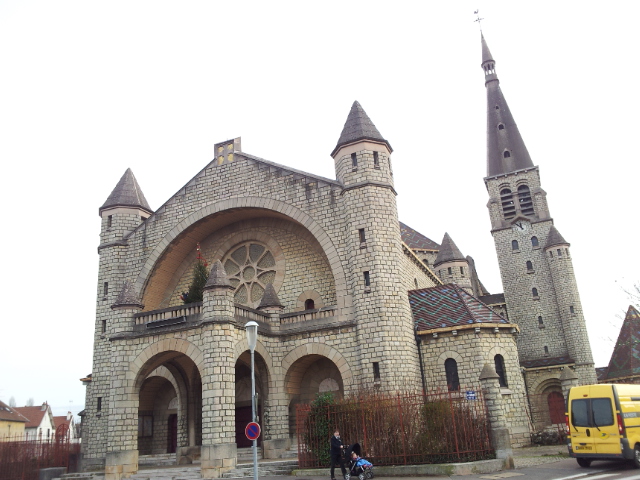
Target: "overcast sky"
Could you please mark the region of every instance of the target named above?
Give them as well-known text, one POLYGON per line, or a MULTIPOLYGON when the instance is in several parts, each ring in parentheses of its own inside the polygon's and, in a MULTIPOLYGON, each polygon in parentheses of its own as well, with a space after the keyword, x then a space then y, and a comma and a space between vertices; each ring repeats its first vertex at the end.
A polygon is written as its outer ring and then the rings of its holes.
POLYGON ((100 221, 98 211, 126 169, 131 167, 152 209, 160 206, 214 157, 213 143, 241 136, 243 151, 291 167, 335 179, 332 152, 354 99, 360 102, 383 136, 391 143, 400 220, 439 243, 447 231, 464 254, 474 256, 482 281, 492 294, 502 291, 486 204, 486 97, 481 62, 480 34, 472 12, 479 7, 483 29, 495 60, 501 86, 533 160, 539 168, 555 225, 570 243, 596 365, 607 366, 629 300, 623 291, 639 281, 638 232, 639 124, 638 61, 640 2, 537 1, 477 2, 328 1, 312 2, 17 1, 0 0, 0 130, 2 242, 0 262, 4 306, 0 326, 0 400, 8 402, 12 395, 21 406, 32 396, 37 404, 47 400, 59 412, 83 407, 85 391, 78 379, 91 372, 100 221))

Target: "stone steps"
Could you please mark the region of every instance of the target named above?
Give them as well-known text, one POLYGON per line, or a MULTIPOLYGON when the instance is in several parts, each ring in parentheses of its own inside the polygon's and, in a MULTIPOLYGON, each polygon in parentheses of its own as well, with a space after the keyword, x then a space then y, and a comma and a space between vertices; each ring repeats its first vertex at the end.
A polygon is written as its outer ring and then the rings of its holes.
POLYGON ((176 464, 176 453, 172 454, 166 454, 144 455, 140 455, 138 462, 139 467, 144 466, 170 466, 176 464))
MULTIPOLYGON (((298 465, 297 460, 282 460, 278 461, 263 461, 258 464, 258 476, 277 476, 290 475, 293 470, 297 469, 298 465)), ((253 463, 241 463, 236 466, 236 468, 223 474, 221 478, 242 478, 253 477, 253 463)))
POLYGON ((104 480, 104 474, 101 472, 86 472, 82 473, 70 473, 64 474, 59 478, 53 480, 104 480))
POLYGON ((135 474, 129 477, 130 480, 201 480, 201 470, 199 466, 172 466, 174 467, 156 468, 147 468, 141 469, 135 474))

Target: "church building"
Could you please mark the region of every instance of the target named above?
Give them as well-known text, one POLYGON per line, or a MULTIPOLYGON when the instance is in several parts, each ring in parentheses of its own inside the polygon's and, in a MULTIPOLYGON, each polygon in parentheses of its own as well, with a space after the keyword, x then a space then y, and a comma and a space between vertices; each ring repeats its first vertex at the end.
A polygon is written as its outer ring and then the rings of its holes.
POLYGON ((597 382, 568 243, 553 223, 538 167, 533 164, 502 93, 490 51, 482 37, 482 65, 487 93, 487 173, 488 209, 505 293, 490 294, 483 286, 472 258, 464 255, 446 232, 440 245, 398 220, 390 141, 384 138, 358 102, 353 104, 331 156, 335 163, 335 180, 301 171, 243 152, 240 137, 215 144, 215 158, 162 205, 151 209, 131 169, 127 170, 99 210, 101 221, 93 367, 87 383, 86 411, 83 420, 83 461, 86 468, 104 468, 108 479, 119 479, 138 470, 138 455, 173 453, 181 464, 200 459, 203 478, 216 478, 235 466, 238 449, 248 445, 243 428, 251 418, 250 356, 244 325, 251 320, 259 324, 255 353, 258 412, 262 429, 260 444, 264 458, 277 458, 295 443, 295 405, 312 402, 318 392, 334 392, 338 398, 371 387, 384 392, 458 389, 477 384, 483 367, 490 364, 498 376, 513 446, 529 444, 530 433, 558 422, 550 407, 567 385, 597 382), (185 299, 197 262, 207 263, 208 275, 201 302, 185 299))

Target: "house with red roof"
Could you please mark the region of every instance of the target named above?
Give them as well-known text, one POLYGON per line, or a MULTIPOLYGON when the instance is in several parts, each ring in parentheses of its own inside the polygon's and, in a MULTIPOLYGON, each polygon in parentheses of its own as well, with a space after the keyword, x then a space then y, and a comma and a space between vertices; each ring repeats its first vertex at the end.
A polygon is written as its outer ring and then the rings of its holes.
POLYGON ((52 438, 55 434, 55 426, 51 408, 46 401, 40 406, 33 406, 17 407, 13 409, 27 419, 24 431, 25 435, 25 439, 39 439, 46 440, 52 438))
POLYGON ((17 437, 17 436, 22 437, 24 434, 26 424, 28 420, 13 408, 1 401, 0 402, 0 441, 17 437))
POLYGON ((65 425, 67 427, 62 429, 69 434, 69 440, 72 442, 76 442, 78 439, 76 433, 76 427, 75 423, 74 418, 71 412, 69 411, 66 416, 55 416, 53 417, 56 434, 61 433, 58 429, 61 425, 65 425))

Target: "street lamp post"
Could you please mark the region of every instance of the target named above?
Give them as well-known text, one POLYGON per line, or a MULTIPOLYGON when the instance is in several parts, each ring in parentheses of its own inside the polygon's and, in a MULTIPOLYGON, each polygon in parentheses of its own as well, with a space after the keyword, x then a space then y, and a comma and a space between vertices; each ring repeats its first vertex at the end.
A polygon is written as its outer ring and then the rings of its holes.
MULTIPOLYGON (((252 410, 252 421, 256 423, 256 402, 255 379, 254 353, 257 342, 257 333, 258 325, 256 321, 251 321, 245 324, 246 334, 251 356, 251 366, 252 410)), ((257 439, 253 439, 252 444, 253 461, 254 469, 253 476, 254 480, 258 480, 257 442, 257 439)))

